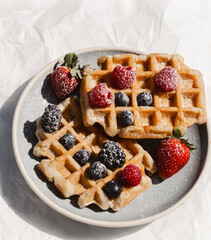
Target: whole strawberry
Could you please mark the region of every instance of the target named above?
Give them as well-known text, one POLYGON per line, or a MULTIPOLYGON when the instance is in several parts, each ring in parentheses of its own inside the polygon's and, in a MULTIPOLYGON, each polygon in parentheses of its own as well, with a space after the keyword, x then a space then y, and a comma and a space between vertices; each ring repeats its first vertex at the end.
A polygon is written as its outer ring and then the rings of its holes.
POLYGON ((190 156, 190 150, 194 149, 192 144, 189 144, 187 140, 185 139, 179 138, 182 136, 178 128, 177 130, 173 130, 173 136, 177 138, 169 138, 162 141, 159 147, 158 151, 157 160, 157 164, 158 172, 161 177, 161 178, 166 179, 172 176, 180 170, 186 165, 189 160, 190 156))
POLYGON ((75 53, 71 53, 64 56, 64 66, 59 67, 54 70, 51 76, 51 82, 56 95, 59 99, 64 99, 68 97, 78 85, 80 80, 82 77, 82 72, 85 66, 81 68, 78 64, 78 57, 75 53))
POLYGON ((78 82, 74 76, 71 76, 70 72, 67 67, 58 67, 60 68, 55 69, 51 76, 51 82, 55 92, 56 96, 60 99, 64 99, 68 97, 73 90, 77 87, 78 83, 78 82))

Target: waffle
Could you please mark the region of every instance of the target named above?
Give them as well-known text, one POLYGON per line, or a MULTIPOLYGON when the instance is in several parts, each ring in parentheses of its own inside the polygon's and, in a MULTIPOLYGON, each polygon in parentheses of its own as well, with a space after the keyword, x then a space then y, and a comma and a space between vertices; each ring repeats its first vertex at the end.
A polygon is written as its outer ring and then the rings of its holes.
POLYGON ((131 201, 152 184, 150 178, 145 174, 145 170, 152 174, 156 170, 154 161, 148 153, 134 140, 121 140, 119 143, 123 149, 126 155, 126 162, 124 166, 130 163, 137 165, 141 170, 143 175, 143 179, 138 187, 136 187, 132 190, 129 188, 124 188, 119 198, 115 200, 109 200, 105 195, 102 189, 105 182, 112 179, 116 179, 122 168, 120 168, 114 171, 107 169, 107 176, 103 179, 93 180, 88 177, 87 171, 93 161, 97 160, 97 156, 103 144, 107 139, 99 127, 85 128, 82 122, 80 106, 79 102, 75 97, 70 97, 57 106, 62 110, 62 126, 56 133, 47 133, 42 130, 40 123, 40 117, 37 121, 37 127, 36 134, 39 140, 38 144, 34 148, 34 154, 39 157, 43 157, 48 158, 40 161, 39 168, 49 181, 53 181, 56 188, 60 191, 63 196, 67 198, 74 195, 79 195, 80 201, 79 206, 84 207, 89 204, 84 196, 89 195, 90 189, 95 198, 92 200, 103 209, 111 208, 116 211, 128 204, 131 201), (74 154, 81 149, 87 149, 90 153, 92 160, 82 167, 73 159, 74 154), (59 142, 59 139, 68 132, 75 136, 77 143, 74 147, 67 151, 59 142), (96 194, 94 194, 94 190, 96 187, 96 194), (80 197, 82 193, 86 194, 80 197), (102 187, 100 192, 99 187, 102 187))
POLYGON ((195 123, 202 124, 206 122, 205 97, 204 84, 202 79, 202 75, 199 71, 190 69, 184 64, 184 60, 180 55, 158 54, 143 55, 125 54, 121 55, 107 56, 101 56, 98 60, 99 69, 95 70, 88 68, 85 69, 80 91, 81 95, 80 99, 81 103, 83 122, 86 127, 91 126, 95 123, 102 125, 106 133, 112 137, 118 134, 122 138, 136 139, 149 138, 164 138, 172 134, 172 129, 179 128, 183 136, 188 127, 195 123), (123 92, 130 98, 130 105, 127 107, 117 107, 114 103, 105 108, 96 108, 91 106, 88 99, 88 94, 97 84, 105 82, 108 86, 115 94, 119 91, 123 92), (116 90, 112 82, 112 72, 117 64, 125 66, 131 66, 136 69, 137 77, 130 89, 116 90), (159 89, 155 87, 154 81, 156 73, 167 66, 171 66, 177 70, 179 74, 179 81, 176 90, 167 92, 159 89), (130 110, 134 116, 134 122, 132 126, 122 127, 118 124, 117 115, 124 110, 130 110), (153 97, 153 106, 138 106, 137 101, 138 94, 144 91, 151 93, 153 97))
POLYGON ((154 173, 155 169, 151 156, 134 140, 122 140, 119 142, 126 155, 126 161, 125 165, 121 168, 119 168, 113 172, 111 170, 108 174, 108 176, 98 182, 95 183, 95 185, 87 189, 79 196, 78 203, 81 209, 91 204, 97 204, 101 209, 106 210, 110 208, 116 212, 124 207, 144 191, 152 185, 151 179, 145 173, 145 169, 149 171, 150 173, 154 173), (122 187, 121 195, 117 198, 112 200, 108 198, 106 194, 103 190, 105 184, 109 181, 114 180, 118 181, 120 177, 123 170, 128 164, 133 164, 139 167, 142 173, 142 179, 139 185, 134 187, 122 187))

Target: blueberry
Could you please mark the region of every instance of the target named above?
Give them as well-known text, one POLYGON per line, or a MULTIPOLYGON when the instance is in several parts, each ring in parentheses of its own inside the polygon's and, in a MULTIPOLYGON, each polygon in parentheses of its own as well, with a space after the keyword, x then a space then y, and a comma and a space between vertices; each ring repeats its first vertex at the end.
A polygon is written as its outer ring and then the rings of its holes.
POLYGON ((89 169, 89 175, 91 179, 97 180, 101 178, 104 178, 106 175, 106 168, 104 164, 99 161, 96 161, 96 163, 95 161, 89 169))
POLYGON ((41 118, 40 124, 44 131, 51 133, 57 131, 59 128, 61 124, 61 120, 62 116, 61 111, 58 107, 58 106, 51 104, 49 104, 45 109, 45 111, 41 118))
POLYGON ((115 102, 116 106, 128 106, 129 104, 129 97, 123 92, 118 92, 117 94, 116 92, 115 98, 115 102))
POLYGON ((153 102, 152 95, 150 93, 146 92, 141 92, 143 93, 140 93, 137 97, 138 106, 148 106, 152 105, 152 100, 153 102))
POLYGON ((122 111, 118 116, 118 119, 121 126, 125 127, 133 125, 134 118, 132 112, 128 110, 126 110, 122 111))
POLYGON ((99 160, 108 168, 112 169, 113 170, 115 169, 123 166, 126 160, 125 158, 126 156, 123 150, 117 142, 111 141, 106 141, 105 143, 104 141, 102 148, 99 153, 98 156, 99 160))
POLYGON ((84 164, 88 163, 90 156, 90 155, 89 151, 85 149, 83 149, 79 150, 76 154, 75 152, 74 158, 81 166, 86 165, 84 164))
POLYGON ((75 137, 71 134, 70 133, 66 133, 66 134, 62 136, 59 140, 59 142, 63 145, 66 150, 68 150, 72 148, 72 147, 76 145, 76 141, 75 137))
POLYGON ((121 193, 121 186, 115 181, 114 180, 107 182, 105 185, 104 190, 109 198, 112 199, 114 199, 118 197, 121 193))

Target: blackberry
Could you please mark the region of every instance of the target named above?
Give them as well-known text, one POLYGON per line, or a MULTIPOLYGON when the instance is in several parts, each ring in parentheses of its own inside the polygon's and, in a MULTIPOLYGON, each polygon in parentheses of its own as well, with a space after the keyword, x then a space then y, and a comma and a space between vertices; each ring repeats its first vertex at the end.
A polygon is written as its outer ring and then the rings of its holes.
POLYGON ((90 156, 90 155, 89 151, 85 149, 83 149, 79 150, 76 154, 75 152, 74 158, 81 166, 86 165, 84 164, 88 163, 90 156))
POLYGON ((152 105, 152 100, 153 102, 152 95, 150 93, 146 92, 141 92, 143 93, 140 93, 137 97, 138 106, 148 106, 152 105))
POLYGON ((117 142, 111 141, 105 141, 103 145, 101 150, 98 155, 99 160, 107 167, 113 170, 115 169, 123 166, 126 160, 125 159, 126 156, 123 150, 119 145, 117 142))
POLYGON ((129 104, 129 97, 123 92, 118 92, 117 94, 116 92, 115 98, 115 102, 116 106, 128 106, 129 104))
POLYGON ((122 111, 118 116, 118 118, 119 124, 123 127, 125 127, 133 125, 134 118, 132 112, 128 110, 126 110, 122 111))
POLYGON ((43 130, 50 133, 54 132, 58 130, 61 124, 61 122, 62 116, 61 111, 58 107, 58 106, 51 104, 49 104, 45 109, 45 111, 41 118, 41 122, 40 123, 43 130))
POLYGON ((102 163, 99 161, 97 161, 92 164, 92 165, 89 169, 89 175, 91 179, 97 180, 101 178, 104 178, 106 175, 106 166, 102 163))
POLYGON ((104 190, 109 198, 112 199, 114 199, 118 197, 121 193, 121 186, 115 181, 114 180, 107 182, 105 185, 104 190))
POLYGON ((59 142, 63 145, 66 150, 68 150, 72 148, 72 147, 76 145, 76 141, 75 137, 71 134, 70 133, 66 133, 66 134, 62 136, 59 140, 59 142))

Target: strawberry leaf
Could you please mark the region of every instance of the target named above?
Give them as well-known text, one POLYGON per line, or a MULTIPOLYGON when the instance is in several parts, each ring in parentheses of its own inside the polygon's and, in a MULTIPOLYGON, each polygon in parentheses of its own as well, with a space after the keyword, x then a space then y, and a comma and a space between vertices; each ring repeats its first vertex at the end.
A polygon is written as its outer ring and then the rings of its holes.
POLYGON ((74 76, 74 78, 77 74, 77 69, 76 68, 72 68, 71 70, 70 68, 70 72, 71 76, 74 76))
POLYGON ((79 62, 78 57, 75 53, 68 53, 70 54, 66 54, 64 58, 65 63, 69 70, 71 75, 72 76, 76 77, 78 81, 82 79, 83 72, 85 68, 89 66, 90 65, 85 65, 81 67, 78 63, 79 62))
POLYGON ((189 139, 182 139, 181 137, 180 142, 181 142, 185 144, 189 149, 190 150, 195 150, 196 149, 193 144, 189 143, 188 140, 189 139))
POLYGON ((64 58, 64 60, 69 68, 73 68, 76 67, 78 62, 79 62, 78 57, 75 53, 68 53, 70 54, 66 54, 64 58))
POLYGON ((82 76, 85 68, 86 68, 90 65, 85 65, 81 67, 82 66, 78 65, 78 70, 77 75, 79 79, 82 79, 82 76))
POLYGON ((175 129, 173 129, 172 132, 173 138, 179 139, 178 140, 182 143, 183 143, 188 147, 190 151, 193 150, 195 150, 196 149, 193 144, 189 143, 188 140, 188 139, 181 138, 182 134, 181 136, 181 131, 177 128, 175 129))
POLYGON ((177 138, 175 139, 180 139, 181 137, 181 131, 177 128, 175 129, 173 129, 172 132, 173 137, 177 138))

